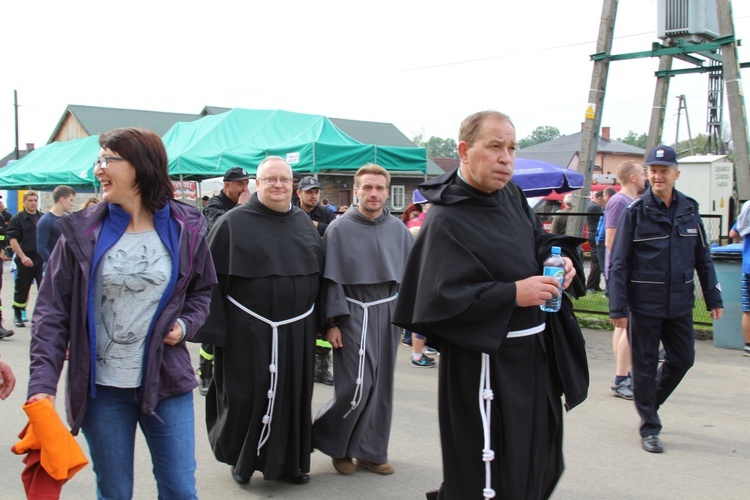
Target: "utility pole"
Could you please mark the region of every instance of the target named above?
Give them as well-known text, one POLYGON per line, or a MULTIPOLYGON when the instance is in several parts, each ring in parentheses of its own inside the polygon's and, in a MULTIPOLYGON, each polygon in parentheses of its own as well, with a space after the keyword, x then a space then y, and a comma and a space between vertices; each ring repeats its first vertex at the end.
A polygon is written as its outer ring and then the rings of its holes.
MULTIPOLYGON (((594 66, 588 100, 589 104, 584 123, 579 159, 577 170, 585 175, 585 179, 582 193, 590 193, 595 163, 607 81, 616 15, 619 0, 604 0, 597 43, 597 54, 593 55, 594 66)), ((578 218, 573 218, 566 227, 567 234, 581 235, 583 228, 582 220, 578 218)), ((588 196, 576 197, 574 204, 574 212, 584 212, 588 201, 588 196)))
POLYGON ((686 100, 686 96, 683 94, 676 97, 679 99, 677 114, 676 133, 674 147, 675 151, 679 154, 680 153, 677 149, 679 144, 679 135, 680 119, 682 110, 685 110, 685 115, 688 133, 689 143, 690 152, 691 156, 695 154, 690 125, 689 117, 687 109, 686 100))
POLYGON ((722 55, 725 86, 730 116, 730 123, 732 131, 733 151, 739 198, 741 202, 750 199, 750 154, 748 150, 748 136, 745 109, 740 74, 740 68, 736 50, 737 43, 734 39, 734 33, 733 18, 731 6, 731 0, 717 0, 717 10, 720 33, 725 36, 730 34, 731 42, 722 45, 721 51, 722 55))
POLYGON ((18 105, 17 90, 14 90, 14 102, 15 124, 15 153, 14 155, 16 160, 20 159, 19 142, 19 133, 18 110, 18 105))
POLYGON ((646 151, 650 151, 654 147, 660 144, 663 132, 663 128, 666 109, 666 104, 671 76, 667 74, 672 68, 673 55, 661 55, 659 59, 659 68, 655 90, 648 136, 647 140, 646 151))

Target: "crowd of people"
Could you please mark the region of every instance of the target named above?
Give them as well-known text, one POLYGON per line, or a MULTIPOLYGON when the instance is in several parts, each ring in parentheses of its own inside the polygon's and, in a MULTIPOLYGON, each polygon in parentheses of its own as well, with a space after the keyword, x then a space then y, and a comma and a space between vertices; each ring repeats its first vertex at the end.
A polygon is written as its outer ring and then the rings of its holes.
MULTIPOLYGON (((246 486, 257 471, 263 479, 308 484, 311 452, 318 450, 331 458, 333 470, 348 476, 360 469, 387 476, 395 471, 388 454, 392 418, 395 365, 402 330, 410 333, 412 367, 438 368, 443 483, 427 498, 549 498, 563 472, 563 413, 586 400, 589 382, 585 343, 570 300, 600 289, 602 274, 609 297, 616 365, 612 394, 635 401, 643 449, 661 453, 659 410, 693 363, 693 271, 697 272, 711 317, 721 319, 723 303, 696 202, 673 188, 680 175, 676 153, 664 145, 649 151, 645 165, 625 161, 618 169, 621 192, 592 195, 589 225, 593 266, 586 282, 579 246, 586 240, 565 234, 566 216, 548 234, 512 179, 517 134, 509 117, 493 110, 467 116, 459 128, 459 168, 418 186, 424 199, 407 207, 400 221, 388 210, 391 174, 376 163, 362 166, 354 175, 355 204, 337 209, 321 197, 323 188, 315 176, 297 177, 286 159, 270 155, 258 165, 254 176, 240 166, 227 169, 220 194, 203 198, 201 210, 174 199, 164 146, 156 133, 128 127, 102 134, 94 172, 101 185, 101 199, 88 200, 85 209, 73 212, 75 190, 63 185, 53 191, 53 206, 42 216, 33 190, 23 194, 23 210, 5 222, 0 244, 12 247, 17 268, 13 301, 13 326, 25 328, 24 314, 33 281, 39 288, 31 327, 29 399, 54 401, 65 359, 68 363, 65 407, 72 434, 84 433, 96 476, 99 498, 132 498, 135 427, 146 436, 160 498, 197 498, 193 389, 205 396, 207 437, 216 460, 227 464, 233 481, 246 486), (541 274, 542 264, 553 248, 561 249, 564 265, 562 280, 541 274), (333 398, 314 412, 312 398, 315 382, 333 386, 333 398), (187 341, 201 343, 197 371, 192 367, 187 341), (561 295, 560 313, 546 313, 540 306, 561 295), (440 364, 426 354, 425 345, 440 355, 440 364), (666 354, 659 365, 660 342, 666 354)), ((5 399, 16 385, 8 360, 0 360, 0 399, 5 399)), ((742 237, 750 232, 750 204, 733 230, 742 237)), ((750 352, 750 300, 743 321, 750 352)), ((0 339, 14 335, 0 325, 0 339)))

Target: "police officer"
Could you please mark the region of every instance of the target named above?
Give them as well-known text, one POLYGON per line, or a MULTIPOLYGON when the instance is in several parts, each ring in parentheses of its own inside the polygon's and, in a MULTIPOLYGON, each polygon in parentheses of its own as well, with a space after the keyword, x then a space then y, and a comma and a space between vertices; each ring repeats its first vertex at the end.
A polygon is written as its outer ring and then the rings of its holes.
POLYGON ((628 206, 620 220, 610 258, 609 288, 611 321, 616 327, 627 328, 632 348, 633 392, 637 410, 641 418, 640 431, 643 450, 659 454, 664 450, 659 436, 662 426, 657 411, 677 386, 693 364, 695 355, 692 313, 694 305, 694 272, 698 274, 706 304, 714 320, 721 319, 723 308, 720 286, 717 280, 704 227, 699 214, 697 202, 673 188, 680 174, 675 151, 667 146, 657 146, 648 153, 646 163, 650 186, 643 195, 628 206), (663 364, 658 368, 660 340, 666 353, 663 364))

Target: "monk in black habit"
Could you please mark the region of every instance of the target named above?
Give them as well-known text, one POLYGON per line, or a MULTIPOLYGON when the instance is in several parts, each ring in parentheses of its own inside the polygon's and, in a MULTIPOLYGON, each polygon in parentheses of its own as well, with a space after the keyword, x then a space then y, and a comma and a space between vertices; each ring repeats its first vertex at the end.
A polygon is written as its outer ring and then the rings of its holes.
POLYGON ((217 459, 232 466, 233 480, 246 485, 254 471, 262 471, 266 480, 282 479, 297 484, 308 483, 311 448, 311 406, 315 333, 322 321, 315 309, 323 263, 321 239, 307 215, 300 209, 291 205, 292 170, 280 157, 269 157, 258 167, 256 183, 257 191, 247 203, 228 212, 220 218, 210 233, 209 244, 219 278, 219 286, 214 289, 209 317, 200 333, 200 341, 215 345, 215 375, 206 397, 206 421, 210 443, 217 459))
POLYGON ((460 169, 418 186, 432 206, 408 260, 395 311, 393 323, 427 335, 441 352, 439 371, 439 410, 444 480, 439 492, 427 496, 461 500, 474 498, 537 499, 550 496, 563 470, 561 393, 564 389, 568 410, 585 399, 588 381, 584 342, 567 296, 560 312, 548 315, 538 307, 558 292, 555 280, 541 275, 543 262, 553 245, 562 246, 566 261, 564 288, 575 280, 577 290, 585 292, 575 248, 583 239, 546 234, 519 188, 511 182, 516 145, 515 130, 508 117, 498 112, 480 112, 465 119, 461 126, 458 149, 461 161, 460 169))

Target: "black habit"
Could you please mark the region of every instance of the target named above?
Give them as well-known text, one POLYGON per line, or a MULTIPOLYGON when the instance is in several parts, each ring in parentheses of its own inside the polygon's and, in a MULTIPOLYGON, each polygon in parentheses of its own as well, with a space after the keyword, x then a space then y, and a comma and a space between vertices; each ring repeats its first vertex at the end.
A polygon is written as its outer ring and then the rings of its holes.
POLYGON ((420 185, 419 190, 434 205, 428 214, 408 260, 394 315, 394 323, 429 336, 441 352, 439 379, 439 412, 443 461, 444 482, 439 493, 441 499, 481 498, 488 478, 499 499, 546 499, 552 492, 563 470, 561 393, 565 390, 568 409, 585 399, 588 381, 584 342, 567 297, 560 318, 551 318, 538 307, 516 307, 514 282, 540 273, 552 244, 562 246, 564 254, 574 260, 579 275, 574 282, 576 291, 583 291, 581 266, 574 248, 583 240, 546 234, 515 183, 491 194, 479 192, 457 177, 456 171, 420 185), (487 475, 483 459, 484 433, 479 403, 482 352, 488 354, 490 383, 494 398, 489 416, 489 446, 495 454, 487 475), (508 337, 508 333, 540 329, 544 330, 532 335, 508 337))
POLYGON ((321 321, 318 308, 303 319, 278 327, 278 378, 268 440, 258 449, 263 430, 263 420, 269 405, 268 393, 271 383, 272 327, 247 313, 229 300, 230 296, 244 307, 269 320, 279 322, 305 314, 317 301, 322 263, 321 239, 305 213, 295 206, 283 214, 266 208, 255 194, 247 203, 228 212, 217 221, 208 238, 220 285, 214 288, 210 316, 199 333, 199 340, 215 345, 215 369, 213 382, 206 397, 206 421, 210 443, 217 460, 236 466, 236 474, 249 478, 255 470, 262 471, 267 481, 309 472, 311 447, 311 401, 313 386, 313 354, 316 330, 321 321))

